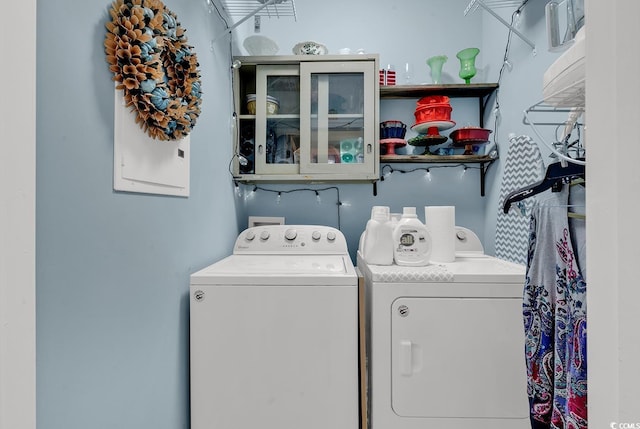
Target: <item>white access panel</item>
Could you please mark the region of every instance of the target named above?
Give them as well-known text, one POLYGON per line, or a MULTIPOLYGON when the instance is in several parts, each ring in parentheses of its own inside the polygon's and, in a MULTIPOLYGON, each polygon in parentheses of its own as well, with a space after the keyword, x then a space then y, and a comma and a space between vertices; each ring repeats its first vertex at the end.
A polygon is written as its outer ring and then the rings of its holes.
POLYGON ((189 197, 190 141, 190 136, 174 141, 161 141, 152 139, 135 121, 135 113, 125 106, 123 92, 115 89, 114 118, 114 190, 189 197))
POLYGON ((191 284, 191 428, 196 429, 242 429, 253 428, 276 429, 358 429, 358 401, 357 282, 350 286, 309 285, 288 283, 283 285, 215 285, 191 284))
POLYGON ((520 419, 528 417, 527 405, 522 399, 527 386, 524 375, 524 336, 522 323, 505 323, 505 320, 516 321, 521 320, 522 300, 517 298, 490 298, 402 297, 395 300, 391 307, 391 324, 392 379, 391 400, 393 410, 398 416, 430 418, 520 419), (513 362, 523 362, 519 366, 513 362))

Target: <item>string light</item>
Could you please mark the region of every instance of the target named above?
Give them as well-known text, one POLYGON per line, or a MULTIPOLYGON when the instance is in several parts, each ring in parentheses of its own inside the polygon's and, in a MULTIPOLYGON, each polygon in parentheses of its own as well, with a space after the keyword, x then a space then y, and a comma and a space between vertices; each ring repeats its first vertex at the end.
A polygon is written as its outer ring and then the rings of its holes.
POLYGON ((229 127, 232 134, 233 135, 235 135, 235 131, 237 120, 237 113, 235 112, 232 113, 229 123, 229 127))
POLYGON ((493 111, 493 114, 494 112, 496 122, 499 122, 501 118, 501 115, 499 105, 496 105, 496 106, 493 111))
POLYGON ((516 10, 513 20, 514 24, 514 27, 518 29, 519 27, 520 29, 521 19, 521 13, 519 8, 518 10, 516 10))
POLYGON ((257 186, 253 186, 255 187, 249 193, 245 195, 245 200, 253 199, 254 198, 258 188, 257 186))
MULTIPOLYGON (((283 194, 298 192, 312 192, 316 195, 316 203, 321 204, 322 201, 320 193, 327 191, 335 191, 337 196, 336 204, 337 208, 337 228, 341 229, 341 223, 340 208, 343 206, 350 206, 350 203, 342 202, 340 198, 340 191, 338 187, 334 186, 323 188, 314 189, 310 188, 301 188, 286 190, 278 190, 270 189, 260 186, 255 185, 250 193, 245 194, 245 201, 252 199, 258 191, 269 192, 276 194, 275 203, 279 205, 283 194)), ((237 185, 237 182, 233 182, 237 185)))
POLYGON ((462 162, 457 164, 449 164, 445 165, 431 166, 428 168, 423 167, 419 167, 412 169, 405 169, 393 168, 391 165, 387 164, 381 167, 382 174, 381 181, 387 179, 394 173, 402 173, 400 174, 411 173, 417 171, 425 171, 425 180, 431 181, 431 170, 438 168, 456 168, 463 167, 463 170, 461 174, 461 178, 464 175, 467 169, 476 169, 480 170, 482 167, 476 167, 468 166, 462 162))

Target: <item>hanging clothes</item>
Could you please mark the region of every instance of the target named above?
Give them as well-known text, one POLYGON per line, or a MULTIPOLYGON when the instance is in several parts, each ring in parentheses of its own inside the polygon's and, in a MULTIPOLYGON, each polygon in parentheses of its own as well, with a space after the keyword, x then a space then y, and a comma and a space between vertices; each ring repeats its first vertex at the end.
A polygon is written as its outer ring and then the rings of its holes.
POLYGON ((530 224, 530 236, 523 304, 525 336, 525 356, 527 371, 527 382, 532 429, 587 429, 586 278, 584 259, 584 219, 568 218, 568 208, 577 203, 573 200, 569 201, 569 186, 564 186, 561 192, 547 191, 538 195, 537 202, 533 209, 530 224))

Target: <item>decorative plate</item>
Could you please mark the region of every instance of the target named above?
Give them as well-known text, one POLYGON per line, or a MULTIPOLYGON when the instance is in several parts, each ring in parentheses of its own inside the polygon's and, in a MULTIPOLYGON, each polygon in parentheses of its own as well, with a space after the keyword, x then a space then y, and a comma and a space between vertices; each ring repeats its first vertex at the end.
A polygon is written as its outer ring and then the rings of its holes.
POLYGON ((244 39, 243 44, 244 47, 250 55, 254 56, 265 55, 274 55, 278 52, 279 48, 275 41, 271 39, 264 36, 258 35, 253 35, 244 39))
POLYGON ((292 52, 297 55, 326 55, 328 52, 327 48, 322 44, 317 42, 311 41, 307 41, 298 43, 293 47, 292 52))
POLYGON ((457 124, 453 121, 429 121, 427 122, 419 123, 412 126, 411 129, 416 132, 422 134, 426 134, 430 128, 436 128, 439 130, 445 130, 453 127, 457 124))
POLYGON ((442 144, 448 140, 448 136, 436 135, 426 135, 422 134, 418 136, 413 138, 412 138, 407 141, 409 145, 416 146, 430 146, 442 144))

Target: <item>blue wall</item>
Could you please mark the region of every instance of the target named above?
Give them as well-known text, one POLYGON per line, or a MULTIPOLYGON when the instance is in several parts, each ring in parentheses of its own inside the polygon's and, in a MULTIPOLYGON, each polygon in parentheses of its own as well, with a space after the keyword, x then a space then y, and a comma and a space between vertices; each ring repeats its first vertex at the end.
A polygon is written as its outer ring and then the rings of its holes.
POLYGON ((210 49, 210 39, 224 27, 200 2, 167 2, 167 6, 176 13, 198 55, 202 74, 203 95, 202 113, 191 136, 191 196, 186 198, 121 193, 112 191, 114 91, 102 47, 110 2, 93 0, 81 1, 63 0, 58 2, 38 1, 37 100, 37 414, 38 429, 187 428, 189 419, 188 364, 188 275, 228 253, 237 234, 236 215, 227 168, 230 153, 228 115, 230 101, 229 46, 226 41, 210 49))
MULTIPOLYGON (((227 169, 231 154, 230 43, 223 37, 210 50, 210 40, 224 28, 217 15, 205 7, 205 1, 165 2, 177 14, 197 52, 201 66, 204 96, 202 114, 191 136, 191 197, 180 198, 113 192, 113 86, 102 48, 110 2, 64 0, 38 3, 37 126, 37 414, 39 429, 188 428, 188 294, 189 274, 229 253, 239 229, 246 227, 247 215, 284 216, 289 223, 338 225, 337 192, 333 188, 322 192, 319 205, 312 190, 282 195, 279 205, 275 193, 260 191, 252 195, 252 187, 234 188, 227 169)), ((445 67, 445 82, 458 82, 455 52, 470 45, 481 47, 478 79, 495 83, 506 41, 506 29, 493 18, 478 11, 463 17, 468 0, 374 0, 363 2, 328 0, 322 3, 298 0, 298 19, 263 19, 262 33, 277 40, 282 54, 288 54, 295 43, 306 39, 324 42, 333 53, 343 47, 380 53, 381 64, 413 63, 417 82, 429 82, 425 58, 444 53, 450 57, 445 67)), ((456 205, 457 223, 478 232, 486 247, 492 247, 495 203, 501 168, 499 162, 490 168, 488 197, 480 198, 478 170, 434 169, 428 182, 422 172, 392 175, 378 185, 378 197, 372 196, 372 185, 340 184, 340 225, 353 252, 373 205, 390 205, 395 212, 408 205, 421 208, 426 205, 456 205)), ((499 138, 504 154, 507 133, 523 131, 520 110, 540 99, 541 73, 554 58, 541 45, 535 58, 523 44, 514 40, 514 69, 501 90, 503 117, 499 138)), ((523 30, 544 45, 539 2, 530 2, 523 15, 523 30)), ((411 102, 383 105, 381 119, 400 119, 410 124, 413 118, 411 102)), ((454 110, 463 126, 476 116, 465 104, 454 101, 454 110)), ((296 185, 264 185, 273 191, 308 187, 296 185)), ((232 44, 240 43, 249 30, 241 27, 232 44)), ((417 164, 392 164, 392 168, 411 169, 417 164)))

